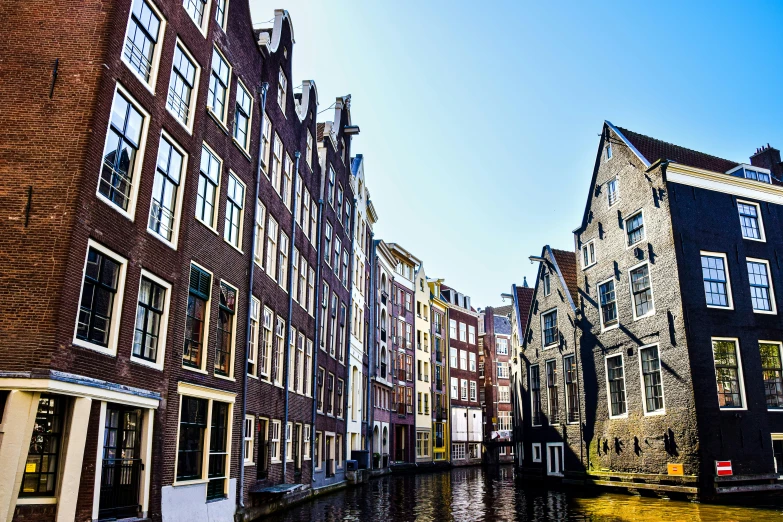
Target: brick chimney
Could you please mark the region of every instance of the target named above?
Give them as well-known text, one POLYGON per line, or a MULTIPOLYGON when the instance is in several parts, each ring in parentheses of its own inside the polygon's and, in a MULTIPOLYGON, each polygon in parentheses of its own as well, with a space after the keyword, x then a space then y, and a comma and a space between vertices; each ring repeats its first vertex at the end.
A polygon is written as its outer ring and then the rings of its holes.
POLYGON ((754 155, 749 158, 752 166, 764 168, 770 170, 774 176, 780 179, 783 172, 783 165, 781 165, 781 155, 779 150, 768 144, 757 149, 754 155))

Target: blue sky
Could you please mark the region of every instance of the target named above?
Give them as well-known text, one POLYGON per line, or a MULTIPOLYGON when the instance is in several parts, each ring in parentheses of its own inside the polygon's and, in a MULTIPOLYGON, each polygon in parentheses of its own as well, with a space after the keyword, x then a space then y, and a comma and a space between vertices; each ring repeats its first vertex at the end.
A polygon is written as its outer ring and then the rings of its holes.
MULTIPOLYGON (((352 120, 362 128, 352 152, 365 154, 367 183, 380 218, 375 236, 401 244, 423 260, 428 275, 439 277, 472 297, 474 306, 501 305, 500 294, 527 276, 532 285, 536 267, 526 258, 539 254, 543 245, 572 250, 574 230, 581 220, 603 120, 680 145, 741 162, 764 143, 783 148, 783 77, 783 39, 777 29, 783 21, 783 6, 770 3, 682 3, 642 2, 557 3, 420 1, 414 2, 284 0, 279 4, 250 0, 257 21, 271 20, 274 6, 289 10, 295 30, 293 85, 312 78, 317 84, 321 110, 330 106, 338 95, 352 94, 352 120)), ((331 110, 322 113, 319 122, 331 117, 331 110)))

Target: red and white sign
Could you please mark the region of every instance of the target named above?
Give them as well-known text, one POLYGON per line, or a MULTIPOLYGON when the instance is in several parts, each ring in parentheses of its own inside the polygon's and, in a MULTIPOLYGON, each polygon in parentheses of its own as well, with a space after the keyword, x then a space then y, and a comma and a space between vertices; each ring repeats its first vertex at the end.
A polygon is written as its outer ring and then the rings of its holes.
POLYGON ((716 471, 717 476, 729 476, 733 475, 732 466, 731 461, 715 461, 716 471))

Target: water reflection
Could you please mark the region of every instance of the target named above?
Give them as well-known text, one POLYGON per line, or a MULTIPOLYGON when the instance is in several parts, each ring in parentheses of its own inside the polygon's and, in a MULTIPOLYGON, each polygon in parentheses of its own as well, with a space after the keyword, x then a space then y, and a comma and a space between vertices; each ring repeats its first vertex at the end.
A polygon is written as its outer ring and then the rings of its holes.
POLYGON ((278 522, 341 521, 405 522, 414 520, 424 522, 457 521, 535 521, 539 520, 598 521, 654 521, 665 520, 689 522, 712 521, 750 521, 783 520, 783 503, 762 507, 757 504, 753 507, 722 506, 600 492, 593 493, 544 490, 515 482, 513 468, 487 469, 472 467, 454 469, 449 472, 404 476, 384 477, 362 487, 352 488, 321 497, 283 513, 263 519, 278 522))

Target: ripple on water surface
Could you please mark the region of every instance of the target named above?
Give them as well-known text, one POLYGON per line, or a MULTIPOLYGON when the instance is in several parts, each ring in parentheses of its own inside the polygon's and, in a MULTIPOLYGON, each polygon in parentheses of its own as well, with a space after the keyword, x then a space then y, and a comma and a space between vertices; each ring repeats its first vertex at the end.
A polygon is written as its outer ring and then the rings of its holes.
POLYGON ((680 521, 684 522, 719 521, 783 521, 783 504, 748 507, 702 504, 602 492, 554 491, 531 487, 515 481, 513 468, 487 469, 472 467, 430 474, 382 477, 364 486, 346 489, 324 496, 262 520, 276 522, 346 521, 395 522, 419 521, 424 522, 454 521, 458 522, 503 521, 680 521))

